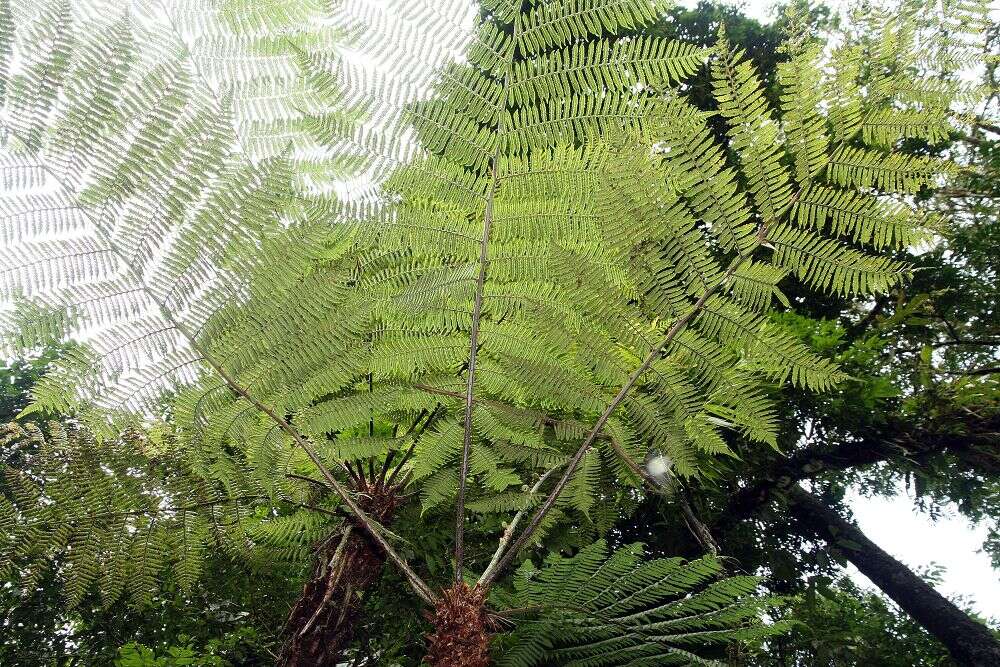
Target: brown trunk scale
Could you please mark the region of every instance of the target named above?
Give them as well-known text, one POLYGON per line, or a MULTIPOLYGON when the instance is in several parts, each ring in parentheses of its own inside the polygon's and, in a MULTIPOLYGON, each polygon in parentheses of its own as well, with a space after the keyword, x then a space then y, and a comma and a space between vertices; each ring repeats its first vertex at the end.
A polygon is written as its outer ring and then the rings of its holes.
POLYGON ((429 645, 425 661, 433 667, 486 667, 490 664, 489 651, 490 635, 488 631, 490 624, 484 604, 485 592, 478 588, 469 588, 463 581, 444 591, 432 617, 434 631, 429 638, 429 645))
MULTIPOLYGON (((354 637, 355 625, 361 615, 362 595, 380 576, 385 560, 384 554, 365 532, 348 518, 340 529, 319 547, 313 574, 291 610, 283 632, 285 639, 277 663, 281 667, 333 667, 339 663, 354 637)), ((399 503, 398 488, 393 486, 386 488, 379 484, 370 485, 363 479, 357 502, 364 512, 384 525, 390 522, 399 503)))

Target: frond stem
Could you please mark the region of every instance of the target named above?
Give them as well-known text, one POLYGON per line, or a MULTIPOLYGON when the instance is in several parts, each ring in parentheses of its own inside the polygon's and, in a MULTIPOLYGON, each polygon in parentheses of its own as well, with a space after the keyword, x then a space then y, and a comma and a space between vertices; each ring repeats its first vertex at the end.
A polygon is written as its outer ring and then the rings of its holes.
MULTIPOLYGON (((507 547, 513 538, 516 528, 526 513, 526 508, 517 512, 511 522, 505 530, 490 563, 481 575, 481 580, 488 580, 492 578, 494 572, 499 565, 501 558, 505 552, 507 547)), ((543 474, 529 490, 529 494, 536 494, 544 483, 559 467, 553 467, 543 474)))
POLYGON ((483 232, 480 245, 479 268, 472 314, 470 336, 470 350, 465 397, 463 443, 459 474, 459 485, 456 504, 454 561, 455 565, 455 582, 460 583, 463 579, 465 511, 465 502, 472 436, 472 414, 474 403, 475 373, 479 345, 478 341, 487 268, 489 263, 488 250, 493 220, 494 203, 500 183, 499 160, 502 143, 501 138, 505 131, 505 109, 513 71, 513 61, 517 53, 517 40, 521 22, 515 19, 513 37, 511 41, 503 84, 499 98, 499 108, 497 112, 497 145, 491 160, 491 185, 486 199, 483 221, 483 232))
MULTIPOLYGON (((392 485, 396 477, 412 456, 419 437, 429 426, 436 416, 441 406, 439 405, 433 410, 418 431, 413 434, 413 438, 409 447, 385 481, 384 486, 388 486, 392 485)), ((405 482, 400 484, 405 487, 405 482)))
MULTIPOLYGON (((382 466, 381 471, 377 479, 377 484, 381 486, 386 486, 387 475, 391 464, 395 456, 396 450, 390 450, 387 454, 386 458, 382 466)), ((427 410, 423 408, 402 438, 404 441, 412 435, 419 424, 427 414, 427 410)))

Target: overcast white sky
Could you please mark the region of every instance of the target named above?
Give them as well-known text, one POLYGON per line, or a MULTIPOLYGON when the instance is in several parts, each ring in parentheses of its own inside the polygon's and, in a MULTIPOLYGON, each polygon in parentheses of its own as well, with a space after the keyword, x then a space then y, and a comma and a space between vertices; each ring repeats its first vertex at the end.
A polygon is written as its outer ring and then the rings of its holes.
MULTIPOLYGON (((913 568, 920 568, 935 563, 946 568, 944 580, 938 590, 947 596, 964 596, 979 613, 1000 621, 1000 571, 993 569, 990 560, 980 549, 987 532, 986 524, 976 525, 961 516, 952 508, 935 523, 930 517, 915 510, 911 498, 904 492, 892 499, 865 498, 853 493, 851 500, 857 521, 864 532, 884 549, 913 568)), ((858 581, 867 583, 867 579, 855 570, 851 575, 858 581)))
MULTIPOLYGON (((903 489, 899 495, 892 499, 865 498, 856 493, 850 497, 859 526, 877 544, 912 568, 918 569, 934 564, 945 567, 944 581, 938 590, 948 596, 962 596, 971 602, 974 609, 985 616, 1000 620, 1000 571, 993 569, 990 560, 980 549, 987 531, 987 525, 976 525, 959 515, 953 508, 934 523, 930 517, 915 510, 912 500, 903 489)), ((774 0, 747 0, 730 3, 744 8, 746 14, 763 21, 773 18, 772 8, 774 0)), ((871 586, 868 579, 852 568, 851 576, 860 583, 871 586)), ((827 5, 840 9, 850 4, 844 0, 825 0, 827 5)), ((681 5, 694 6, 697 0, 680 0, 681 5)), ((993 0, 993 11, 1000 11, 1000 0, 993 0)))

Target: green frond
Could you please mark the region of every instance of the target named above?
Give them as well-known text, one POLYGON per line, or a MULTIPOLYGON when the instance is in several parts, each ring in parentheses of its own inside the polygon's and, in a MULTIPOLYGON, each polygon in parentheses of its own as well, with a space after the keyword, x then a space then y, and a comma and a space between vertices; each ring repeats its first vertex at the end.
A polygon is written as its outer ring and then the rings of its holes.
POLYGON ((622 421, 628 424, 638 438, 648 445, 648 450, 667 455, 672 463, 673 471, 679 476, 690 477, 697 473, 696 454, 692 441, 684 427, 683 415, 672 414, 662 409, 655 397, 641 394, 637 394, 627 400, 624 404, 622 421))
POLYGON ((830 158, 829 169, 829 177, 832 182, 843 187, 866 189, 875 188, 888 192, 901 193, 915 193, 924 187, 934 185, 939 177, 954 173, 955 168, 953 163, 929 156, 913 156, 900 153, 887 153, 879 151, 843 146, 834 152, 830 158))
POLYGON ((831 67, 833 74, 825 81, 824 95, 830 105, 828 115, 832 133, 832 140, 837 144, 843 144, 854 138, 860 129, 863 118, 864 101, 861 94, 860 85, 861 72, 864 65, 864 50, 856 45, 843 45, 833 50, 831 57, 831 67))
POLYGON ((732 50, 724 36, 718 42, 716 58, 712 62, 713 87, 720 114, 726 120, 732 148, 739 157, 740 165, 760 215, 765 222, 775 221, 786 209, 792 197, 792 190, 787 171, 780 161, 783 153, 779 139, 779 127, 773 118, 761 84, 752 64, 740 50, 732 50))
POLYGON ((934 225, 926 216, 916 212, 904 203, 894 203, 874 197, 866 193, 818 185, 812 185, 803 192, 793 207, 790 217, 801 227, 810 228, 833 237, 845 237, 856 243, 868 245, 877 250, 888 248, 908 248, 916 246, 930 238, 934 225))
POLYGON ((366 163, 351 164, 340 159, 311 130, 310 118, 317 116, 334 117, 346 127, 356 128, 365 115, 363 105, 353 104, 340 89, 342 58, 338 49, 352 44, 357 32, 337 23, 333 6, 310 0, 275 3, 255 3, 245 6, 220 0, 183 0, 171 4, 167 18, 184 38, 184 48, 205 84, 226 100, 239 141, 239 147, 255 160, 284 154, 291 143, 294 147, 301 176, 298 184, 302 190, 317 192, 329 191, 333 182, 364 170, 366 163))
POLYGON ((827 149, 829 141, 826 132, 826 121, 820 111, 823 100, 822 91, 822 72, 820 66, 822 48, 819 44, 803 48, 789 60, 778 65, 778 82, 781 87, 781 100, 783 129, 786 135, 786 149, 794 162, 794 178, 800 186, 809 183, 823 170, 827 162, 827 149))
POLYGON ((470 511, 482 514, 511 514, 519 511, 532 509, 540 503, 543 498, 538 494, 531 494, 524 491, 512 491, 504 493, 485 495, 469 501, 466 505, 470 511))
POLYGON ((22 142, 31 149, 41 144, 46 114, 54 103, 68 71, 72 55, 74 37, 71 26, 72 10, 68 0, 63 1, 40 3, 22 28, 22 32, 13 31, 13 53, 23 54, 24 59, 17 73, 8 71, 7 102, 10 109, 10 123, 22 142), (29 48, 36 44, 45 44, 47 48, 41 49, 29 48))
POLYGON ((866 144, 879 147, 893 147, 901 140, 910 139, 921 139, 933 145, 943 142, 949 137, 952 127, 948 119, 948 113, 946 109, 935 111, 899 110, 884 110, 869 115, 861 124, 862 139, 866 144))
POLYGON ((704 335, 693 327, 685 330, 675 337, 669 350, 685 368, 692 381, 700 385, 701 389, 713 389, 726 378, 728 368, 735 364, 738 359, 736 352, 722 344, 709 335, 704 335))
POLYGON ((528 55, 555 48, 571 43, 582 37, 599 36, 606 34, 616 35, 624 31, 636 29, 654 21, 670 7, 664 0, 559 0, 551 3, 538 3, 532 10, 517 15, 517 45, 521 52, 528 55))
POLYGON ((885 292, 898 283, 906 273, 906 266, 885 256, 870 255, 854 249, 834 240, 824 238, 809 230, 782 225, 768 233, 768 243, 775 249, 771 260, 779 266, 786 268, 804 282, 817 290, 846 295, 885 292))
POLYGON ((759 315, 741 308, 734 303, 719 297, 712 297, 706 304, 696 324, 699 331, 712 336, 725 345, 732 346, 742 345, 746 347, 745 363, 764 376, 780 382, 790 381, 795 385, 815 391, 826 391, 846 377, 833 364, 818 357, 798 340, 784 333, 759 315))
POLYGON ((514 667, 556 663, 581 667, 630 664, 653 665, 714 665, 719 663, 698 654, 701 649, 736 639, 760 638, 786 631, 783 623, 764 624, 760 619, 770 602, 753 596, 759 582, 751 576, 715 580, 721 573, 719 562, 707 558, 689 562, 678 559, 642 560, 642 545, 626 546, 609 555, 603 540, 582 550, 574 558, 550 557, 539 571, 527 563, 516 574, 513 592, 505 602, 511 607, 533 610, 525 617, 516 617, 517 628, 495 647, 498 664, 514 667))
POLYGON ((100 441, 86 430, 49 422, 45 431, 33 424, 0 426, 0 441, 7 452, 19 452, 16 460, 0 461, 5 483, 0 512, 5 538, 0 546, 0 565, 35 575, 54 568, 70 608, 98 589, 103 603, 109 606, 126 595, 133 606, 147 606, 160 589, 161 579, 168 571, 187 592, 200 583, 207 550, 218 548, 258 559, 262 565, 273 562, 275 555, 301 563, 311 559, 311 546, 329 530, 326 514, 304 510, 285 515, 288 505, 269 505, 266 495, 246 473, 247 463, 233 460, 224 447, 205 443, 183 455, 174 442, 165 442, 153 433, 129 432, 100 441), (258 511, 261 504, 269 511, 258 511))
POLYGON ((712 417, 722 420, 728 428, 737 429, 750 439, 777 447, 777 439, 779 422, 772 402, 754 374, 747 369, 735 368, 730 374, 727 382, 718 387, 710 397, 705 407, 706 413, 712 417))
POLYGON ((741 265, 733 274, 729 289, 734 299, 746 308, 753 311, 764 312, 771 310, 772 299, 778 300, 784 307, 789 307, 789 302, 777 286, 787 274, 789 270, 763 263, 750 261, 741 265))
POLYGON ((599 95, 588 93, 575 92, 569 96, 541 101, 535 105, 518 109, 504 118, 504 125, 510 128, 505 134, 503 148, 515 154, 528 152, 529 148, 539 146, 572 144, 592 140, 603 133, 626 132, 638 129, 644 116, 653 110, 655 102, 644 96, 618 95, 599 95))
POLYGON ((748 356, 750 366, 779 383, 790 382, 795 386, 815 391, 827 391, 847 379, 847 375, 840 371, 835 364, 818 356, 805 345, 776 325, 770 324, 764 327, 756 339, 755 344, 748 356))
POLYGON ((735 170, 729 166, 721 148, 716 143, 705 121, 708 116, 692 106, 678 102, 672 102, 655 121, 655 134, 663 144, 662 153, 674 172, 685 175, 690 179, 678 193, 688 202, 694 213, 706 222, 713 236, 727 253, 735 249, 745 251, 752 242, 753 226, 746 194, 738 187, 735 170))
MULTIPOLYGON (((422 479, 420 486, 421 510, 426 512, 437 507, 443 503, 451 502, 457 492, 458 484, 458 475, 455 468, 440 468, 437 472, 422 479)), ((457 455, 461 448, 461 442, 460 437, 456 442, 453 454, 457 455)))
POLYGON ((597 450, 592 449, 585 454, 581 463, 572 476, 564 494, 560 496, 560 502, 564 509, 569 508, 589 518, 591 510, 599 500, 598 495, 601 489, 601 465, 600 456, 597 450))
POLYGON ((647 37, 638 37, 630 40, 599 40, 574 45, 515 63, 509 94, 510 102, 519 106, 554 97, 565 97, 582 90, 597 94, 613 91, 620 92, 638 88, 660 90, 693 74, 704 63, 707 54, 700 48, 684 43, 647 37))

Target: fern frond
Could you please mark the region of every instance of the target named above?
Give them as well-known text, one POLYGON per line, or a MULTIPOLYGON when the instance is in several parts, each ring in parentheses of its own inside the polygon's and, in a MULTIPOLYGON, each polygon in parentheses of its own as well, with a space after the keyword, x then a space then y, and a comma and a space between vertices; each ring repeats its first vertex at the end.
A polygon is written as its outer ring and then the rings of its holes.
POLYGON ((822 73, 820 69, 821 47, 816 45, 803 48, 789 60, 778 65, 778 81, 782 88, 781 98, 783 129, 787 136, 786 145, 794 163, 794 176, 797 183, 803 185, 813 180, 827 164, 828 138, 826 132, 826 120, 820 113, 822 98, 822 73))
POLYGON ((891 203, 864 193, 818 185, 813 185, 803 192, 792 209, 791 218, 800 226, 827 233, 835 237, 845 237, 856 243, 867 245, 879 250, 889 247, 900 248, 913 247, 930 238, 934 224, 925 216, 915 212, 904 203, 891 203))
POLYGON ((952 174, 955 168, 953 164, 936 158, 924 156, 912 156, 899 153, 887 153, 859 148, 843 146, 830 157, 829 178, 837 185, 853 188, 877 188, 887 192, 906 193, 915 193, 923 187, 933 185, 938 177, 952 174))
POLYGON ((733 150, 739 155, 740 163, 759 213, 766 222, 775 221, 784 212, 792 198, 792 190, 788 175, 780 161, 782 152, 778 136, 779 127, 773 118, 761 84, 752 64, 746 59, 741 51, 731 49, 723 34, 717 48, 717 57, 712 66, 714 91, 720 114, 726 119, 733 150))
POLYGON ((773 262, 788 269, 809 285, 819 290, 846 295, 886 292, 906 274, 906 267, 900 263, 885 257, 866 254, 833 240, 821 237, 811 231, 785 225, 775 228, 769 235, 769 243, 775 248, 773 262))
POLYGON ((597 96, 607 90, 625 90, 638 87, 660 90, 693 74, 704 62, 706 55, 702 49, 684 43, 641 37, 628 40, 602 40, 573 45, 565 49, 550 52, 515 63, 510 90, 510 99, 513 104, 522 106, 538 100, 572 95, 576 91, 585 91, 597 96))
POLYGON ((562 46, 581 37, 608 34, 614 35, 626 30, 638 28, 654 21, 670 7, 661 0, 648 1, 644 0, 560 0, 556 2, 539 4, 527 13, 518 15, 519 31, 517 45, 523 54, 531 54, 562 46))
POLYGON ((698 650, 737 638, 764 637, 785 631, 783 622, 766 625, 759 620, 769 601, 753 597, 758 581, 750 576, 711 581, 722 573, 718 562, 707 558, 687 563, 680 559, 660 559, 643 562, 641 544, 626 546, 609 555, 603 540, 582 550, 574 558, 550 557, 539 571, 527 565, 517 572, 508 606, 531 610, 532 617, 516 619, 517 627, 496 650, 499 664, 519 667, 557 662, 566 665, 607 665, 640 664, 712 665, 718 663, 698 655, 698 650))
POLYGON ((0 448, 16 456, 0 462, 5 482, 1 508, 4 521, 4 541, 0 559, 4 566, 38 573, 54 567, 63 586, 67 604, 72 608, 100 587, 103 604, 111 605, 126 594, 134 606, 146 606, 158 591, 162 574, 168 569, 186 591, 199 583, 207 550, 221 546, 243 554, 266 548, 268 563, 278 553, 299 563, 311 559, 310 547, 328 528, 326 514, 302 510, 287 517, 271 515, 285 508, 268 504, 266 498, 236 464, 228 475, 221 472, 227 464, 222 447, 215 450, 212 473, 149 434, 133 433, 100 441, 86 431, 52 422, 44 426, 9 424, 0 428, 0 448), (289 522, 310 529, 280 528, 289 522), (267 513, 255 511, 262 504, 270 509, 267 513))
MULTIPOLYGON (((914 195, 956 173, 952 160, 908 154, 905 140, 942 138, 953 107, 977 94, 921 67, 966 58, 982 17, 980 2, 907 10, 873 31, 872 44, 847 41, 822 68, 818 49, 795 42, 778 78, 780 109, 770 109, 759 77, 743 54, 721 39, 712 59, 713 94, 728 133, 720 142, 683 87, 707 55, 700 49, 633 33, 660 17, 666 5, 646 0, 597 0, 369 3, 181 1, 155 21, 114 8, 80 12, 57 0, 9 17, 0 10, 3 154, 0 160, 0 298, 20 303, 4 324, 23 324, 23 345, 50 336, 81 339, 36 389, 36 407, 72 412, 108 441, 169 406, 183 435, 183 464, 200 491, 175 496, 218 509, 166 517, 147 506, 112 539, 92 541, 90 528, 25 529, 17 557, 41 562, 31 547, 99 555, 73 564, 73 598, 96 584, 92 561, 133 569, 136 586, 111 592, 147 596, 163 568, 177 563, 186 586, 196 580, 207 540, 244 559, 267 549, 297 559, 321 522, 297 511, 302 488, 285 476, 365 458, 384 462, 403 445, 391 432, 431 414, 407 447, 398 478, 418 487, 425 512, 466 496, 476 512, 525 510, 540 501, 521 484, 567 462, 564 481, 540 507, 509 556, 564 519, 598 529, 630 501, 615 483, 633 484, 632 473, 608 461, 607 437, 639 459, 654 447, 672 459, 676 475, 697 476, 709 457, 729 455, 723 429, 773 445, 777 422, 763 387, 780 382, 827 390, 843 375, 766 318, 784 279, 848 297, 888 290, 907 272, 889 253, 919 244, 932 226, 914 195), (214 502, 240 493, 281 511, 263 524, 240 504, 220 509, 214 502), (953 26, 948 39, 929 39, 927 25, 953 26)), ((662 641, 601 629, 586 654, 652 661, 662 641)), ((671 637, 671 656, 693 660, 684 643, 721 637, 713 627, 656 617, 671 637)), ((736 582, 674 607, 682 618, 740 618, 707 602, 740 589, 736 582)), ((657 614, 651 581, 625 593, 620 614, 657 614)), ((38 502, 39 489, 21 479, 5 516, 38 502)), ((101 487, 92 466, 88 503, 113 493, 147 503, 147 494, 101 487)), ((660 564, 635 576, 670 578, 673 569, 660 564)), ((50 526, 60 510, 37 516, 50 526)))

